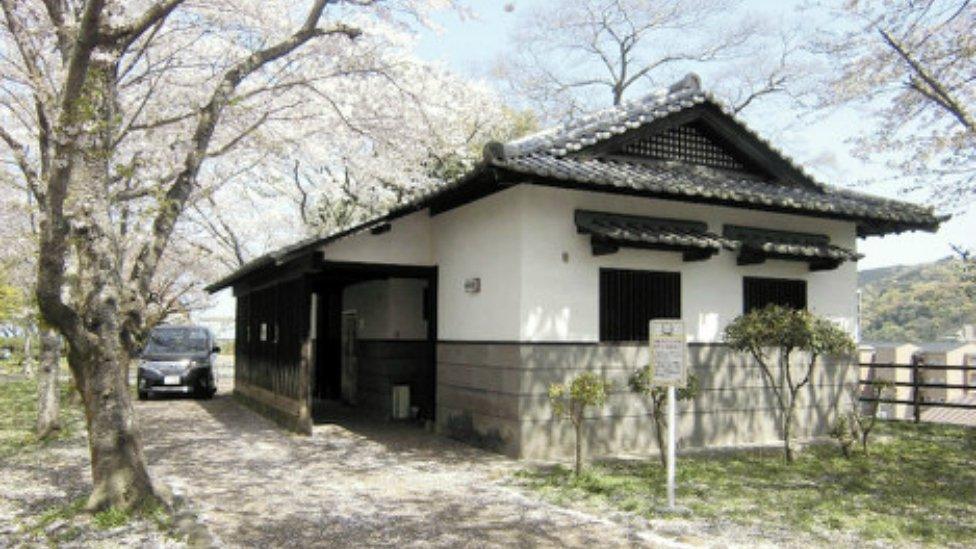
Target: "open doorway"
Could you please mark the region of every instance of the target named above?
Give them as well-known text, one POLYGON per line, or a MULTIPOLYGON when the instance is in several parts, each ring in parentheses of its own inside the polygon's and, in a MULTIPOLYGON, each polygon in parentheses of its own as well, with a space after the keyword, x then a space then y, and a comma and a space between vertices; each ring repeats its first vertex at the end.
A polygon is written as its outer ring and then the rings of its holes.
POLYGON ((433 420, 435 414, 436 268, 365 265, 331 264, 315 285, 316 341, 314 346, 312 392, 316 421, 326 420, 330 411, 341 405, 358 416, 390 419, 433 420))

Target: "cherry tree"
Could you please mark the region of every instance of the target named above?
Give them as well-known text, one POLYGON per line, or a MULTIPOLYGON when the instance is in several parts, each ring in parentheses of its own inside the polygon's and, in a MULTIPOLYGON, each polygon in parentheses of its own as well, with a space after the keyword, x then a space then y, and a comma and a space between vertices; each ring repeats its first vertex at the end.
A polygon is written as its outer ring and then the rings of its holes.
POLYGON ((413 59, 394 49, 373 61, 383 73, 397 82, 397 86, 377 86, 369 81, 358 83, 359 90, 349 95, 370 97, 368 106, 344 105, 322 115, 324 129, 312 129, 306 138, 287 147, 260 136, 260 166, 237 176, 237 166, 218 165, 219 178, 228 182, 192 207, 188 219, 207 237, 197 242, 213 251, 227 270, 237 268, 257 254, 303 238, 324 235, 362 222, 382 214, 391 207, 459 177, 481 159, 483 145, 489 141, 513 139, 536 128, 532 114, 508 108, 487 83, 463 79, 435 65, 413 59))
MULTIPOLYGON (((383 108, 370 100, 371 88, 398 88, 399 80, 377 61, 387 49, 399 46, 430 9, 446 2, 414 0, 288 1, 237 2, 229 0, 0 0, 3 22, 0 26, 0 138, 4 162, 37 204, 38 218, 36 299, 43 318, 65 338, 70 369, 84 406, 89 436, 93 486, 87 505, 91 511, 111 506, 129 509, 155 497, 130 401, 126 373, 129 358, 138 351, 149 325, 155 285, 165 277, 180 285, 179 269, 167 275, 168 258, 180 255, 177 247, 193 243, 191 228, 182 233, 187 211, 272 154, 327 135, 335 120, 363 110, 359 121, 375 122, 370 131, 380 131, 392 122, 372 120, 370 115, 383 108)), ((351 118, 341 131, 356 131, 351 118)))
POLYGON ((743 11, 737 0, 561 0, 541 4, 524 16, 513 38, 510 50, 498 64, 497 73, 515 92, 553 119, 571 118, 593 109, 596 104, 619 104, 626 99, 649 89, 664 87, 692 69, 715 78, 711 88, 729 101, 731 108, 737 112, 770 95, 787 95, 804 68, 795 58, 800 46, 796 32, 743 11))
POLYGON ((819 87, 821 107, 845 106, 867 113, 876 124, 855 139, 855 153, 862 157, 881 160, 903 176, 906 190, 926 189, 934 201, 944 206, 956 208, 969 206, 976 195, 976 56, 976 5, 967 0, 927 0, 903 3, 866 0, 820 3, 816 7, 833 12, 815 43, 815 49, 827 59, 825 66, 837 69, 825 72, 825 82, 819 87))

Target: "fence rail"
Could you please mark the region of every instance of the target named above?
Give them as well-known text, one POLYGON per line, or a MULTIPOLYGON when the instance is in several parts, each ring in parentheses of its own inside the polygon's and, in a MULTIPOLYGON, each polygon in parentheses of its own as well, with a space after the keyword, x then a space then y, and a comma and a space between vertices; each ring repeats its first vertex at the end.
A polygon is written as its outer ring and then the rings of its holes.
POLYGON ((912 407, 914 421, 918 423, 921 419, 922 407, 976 410, 976 398, 971 402, 950 402, 926 399, 924 390, 951 390, 976 391, 976 385, 970 385, 965 377, 962 384, 954 383, 925 381, 923 376, 927 373, 939 372, 962 371, 966 377, 968 372, 976 372, 976 367, 957 365, 927 365, 917 356, 911 364, 877 363, 860 363, 859 367, 875 370, 911 370, 911 381, 903 381, 880 379, 859 379, 863 394, 858 400, 863 403, 871 403, 904 405, 912 407), (877 386, 911 387, 911 399, 885 398, 879 389, 874 390, 874 396, 864 396, 863 389, 877 386))

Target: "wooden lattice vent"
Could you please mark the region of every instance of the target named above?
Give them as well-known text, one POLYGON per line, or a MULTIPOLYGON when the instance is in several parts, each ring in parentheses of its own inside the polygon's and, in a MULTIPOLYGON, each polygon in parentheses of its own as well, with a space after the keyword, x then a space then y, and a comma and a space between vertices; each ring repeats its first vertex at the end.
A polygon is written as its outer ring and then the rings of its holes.
POLYGON ((755 172, 754 168, 741 159, 705 131, 694 125, 685 125, 667 129, 661 133, 641 138, 624 145, 622 152, 627 155, 658 160, 674 161, 728 170, 755 172))

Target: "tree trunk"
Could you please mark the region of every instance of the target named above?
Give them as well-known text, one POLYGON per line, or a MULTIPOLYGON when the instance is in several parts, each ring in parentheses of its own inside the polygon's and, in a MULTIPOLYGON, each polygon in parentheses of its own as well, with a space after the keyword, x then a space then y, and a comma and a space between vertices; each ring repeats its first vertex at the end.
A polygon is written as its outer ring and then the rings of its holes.
POLYGON ((95 511, 111 507, 130 509, 156 497, 145 462, 126 377, 127 356, 121 351, 117 334, 102 332, 86 355, 72 351, 68 358, 74 372, 82 372, 81 376, 76 375, 84 408, 89 436, 93 487, 85 509, 95 511))
POLYGON ((24 335, 22 366, 22 372, 25 377, 31 377, 33 368, 32 359, 32 344, 31 332, 29 328, 25 328, 24 335))
POLYGON ((783 430, 784 446, 784 454, 785 460, 789 463, 794 462, 795 458, 794 451, 791 440, 792 436, 792 431, 795 402, 795 397, 790 401, 784 414, 782 430, 783 430))
MULTIPOLYGON (((129 357, 123 348, 121 304, 122 282, 119 275, 120 261, 113 244, 113 218, 107 196, 101 189, 109 188, 113 129, 118 124, 116 63, 109 59, 92 59, 81 96, 95 125, 83 145, 74 151, 74 167, 70 176, 76 203, 70 226, 70 240, 58 241, 66 235, 56 233, 47 245, 64 258, 69 243, 74 247, 77 264, 71 292, 74 305, 60 303, 64 264, 42 265, 38 278, 38 300, 47 322, 58 327, 68 343, 68 362, 83 405, 88 433, 93 487, 85 509, 93 512, 112 507, 127 510, 157 499, 145 463, 130 396, 127 375, 129 357)), ((42 257, 45 250, 42 238, 42 257)))
POLYGON ((575 476, 579 477, 582 471, 582 421, 574 421, 575 435, 575 476))
POLYGON ((60 338, 56 332, 46 328, 40 335, 40 361, 37 379, 38 389, 38 411, 36 427, 37 437, 43 439, 60 429, 59 415, 60 411, 60 389, 59 385, 61 346, 60 338))
POLYGON ((665 443, 664 439, 665 427, 663 418, 660 417, 661 411, 657 409, 654 417, 655 427, 655 432, 660 461, 663 468, 667 468, 667 453, 665 449, 665 443))

